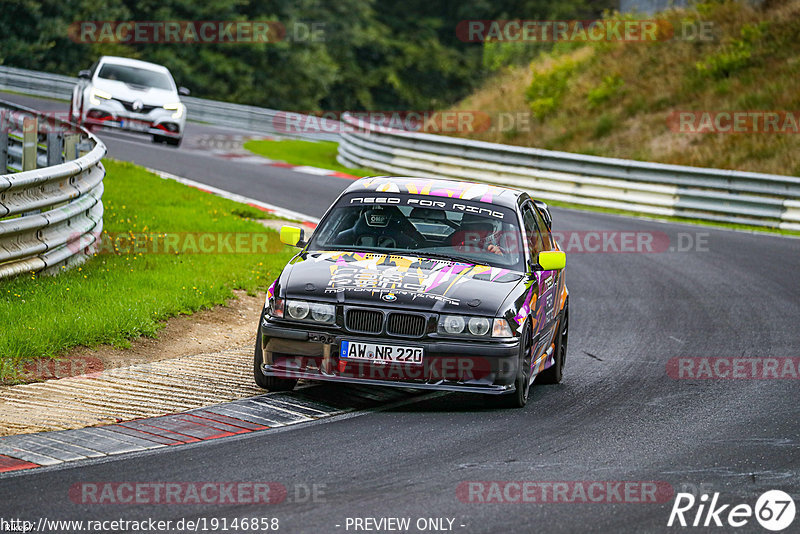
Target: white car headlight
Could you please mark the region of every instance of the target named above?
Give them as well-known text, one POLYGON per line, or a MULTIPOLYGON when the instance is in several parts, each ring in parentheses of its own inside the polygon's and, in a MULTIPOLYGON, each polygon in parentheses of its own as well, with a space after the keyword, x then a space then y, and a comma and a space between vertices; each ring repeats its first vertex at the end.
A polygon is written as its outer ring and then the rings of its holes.
POLYGON ((112 95, 109 93, 95 87, 90 90, 90 97, 89 99, 91 104, 96 105, 100 105, 100 99, 107 100, 111 99, 112 95))
POLYGON ((172 119, 179 119, 183 115, 185 106, 179 102, 169 103, 164 105, 163 108, 166 110, 175 111, 172 115, 172 119))

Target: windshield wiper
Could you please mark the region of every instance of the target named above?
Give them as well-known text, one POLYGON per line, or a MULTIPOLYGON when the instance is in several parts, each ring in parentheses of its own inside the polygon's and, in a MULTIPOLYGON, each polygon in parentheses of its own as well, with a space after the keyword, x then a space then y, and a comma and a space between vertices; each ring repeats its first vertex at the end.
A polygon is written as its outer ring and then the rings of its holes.
POLYGON ((423 250, 416 250, 412 251, 414 256, 428 256, 458 262, 474 265, 486 265, 486 263, 482 263, 476 259, 472 259, 443 253, 434 252, 423 250))

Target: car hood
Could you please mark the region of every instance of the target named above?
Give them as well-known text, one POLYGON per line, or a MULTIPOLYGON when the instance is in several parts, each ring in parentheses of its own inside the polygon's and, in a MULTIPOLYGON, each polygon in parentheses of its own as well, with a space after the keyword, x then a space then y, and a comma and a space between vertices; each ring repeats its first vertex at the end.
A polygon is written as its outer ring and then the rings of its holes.
POLYGON ((114 80, 97 79, 92 83, 96 87, 111 94, 113 98, 130 102, 137 100, 141 100, 144 105, 158 106, 179 101, 179 96, 176 91, 162 89, 150 87, 138 86, 130 85, 123 82, 114 80))
POLYGON ((287 268, 282 281, 285 297, 338 302, 343 304, 376 306, 429 311, 495 316, 512 289, 523 279, 522 274, 501 268, 413 256, 333 251, 329 252, 312 252, 299 257, 287 268))

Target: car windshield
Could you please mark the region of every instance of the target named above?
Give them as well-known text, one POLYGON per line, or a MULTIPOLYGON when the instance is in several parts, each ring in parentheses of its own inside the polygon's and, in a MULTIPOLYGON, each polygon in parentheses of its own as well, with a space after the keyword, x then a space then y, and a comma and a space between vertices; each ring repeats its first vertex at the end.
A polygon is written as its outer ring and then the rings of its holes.
POLYGON ((170 90, 174 89, 171 79, 166 73, 146 69, 107 63, 101 67, 98 77, 102 79, 120 81, 127 84, 160 89, 170 90))
POLYGON ((323 220, 315 231, 309 244, 309 250, 347 250, 434 257, 524 271, 524 256, 521 252, 521 237, 517 216, 512 209, 485 203, 427 196, 395 194, 384 195, 371 193, 345 195, 323 220))

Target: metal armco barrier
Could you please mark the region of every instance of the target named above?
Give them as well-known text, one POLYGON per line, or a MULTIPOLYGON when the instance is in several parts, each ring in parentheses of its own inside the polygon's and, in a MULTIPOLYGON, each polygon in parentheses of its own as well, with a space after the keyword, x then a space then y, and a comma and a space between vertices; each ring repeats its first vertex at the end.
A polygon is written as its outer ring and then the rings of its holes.
POLYGON ((787 176, 652 163, 544 150, 389 129, 346 115, 337 159, 344 166, 373 168, 390 174, 480 181, 510 186, 529 191, 536 198, 664 216, 674 216, 800 231, 800 178, 787 176))
POLYGON ((86 131, 64 121, 42 115, 33 110, 0 100, 0 165, 4 174, 0 174, 0 279, 25 273, 42 271, 52 273, 63 267, 84 262, 94 251, 103 226, 103 206, 102 202, 104 170, 100 160, 106 153, 105 145, 86 131))
MULTIPOLYGON (((337 121, 327 120, 323 121, 323 127, 305 131, 292 126, 292 118, 306 116, 302 114, 244 105, 190 97, 181 97, 182 102, 187 106, 187 116, 189 120, 203 122, 261 133, 303 138, 313 140, 339 140, 337 121)), ((70 100, 78 78, 2 66, 0 66, 0 90, 11 90, 31 95, 70 100)))

